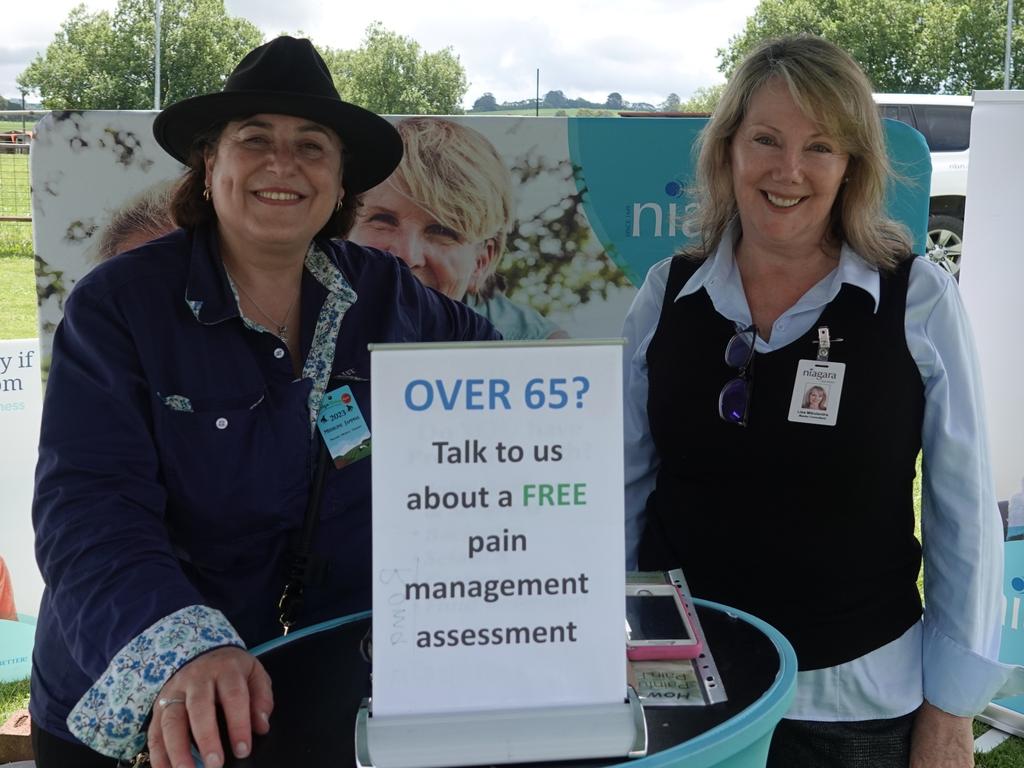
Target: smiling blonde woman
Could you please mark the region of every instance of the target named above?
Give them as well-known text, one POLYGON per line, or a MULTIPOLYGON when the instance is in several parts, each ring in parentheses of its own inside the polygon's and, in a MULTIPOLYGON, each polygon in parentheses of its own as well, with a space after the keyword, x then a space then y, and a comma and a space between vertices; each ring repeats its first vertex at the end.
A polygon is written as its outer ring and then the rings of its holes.
POLYGON ((889 173, 883 132, 867 78, 845 52, 821 38, 796 36, 764 42, 739 65, 702 135, 695 188, 699 245, 652 268, 626 319, 626 480, 628 564, 648 571, 681 567, 695 595, 743 608, 777 626, 794 644, 800 665, 796 700, 774 734, 767 764, 772 768, 966 768, 974 763, 970 716, 985 707, 1007 673, 997 660, 1000 625, 1001 526, 988 469, 986 427, 975 393, 981 388, 972 338, 952 277, 925 259, 912 257, 905 229, 884 215, 883 198, 889 173), (915 586, 923 551, 914 533, 913 481, 917 456, 924 449, 923 505, 926 610, 915 586), (800 418, 805 375, 830 382, 826 419, 800 418), (812 472, 793 458, 813 451, 812 472))

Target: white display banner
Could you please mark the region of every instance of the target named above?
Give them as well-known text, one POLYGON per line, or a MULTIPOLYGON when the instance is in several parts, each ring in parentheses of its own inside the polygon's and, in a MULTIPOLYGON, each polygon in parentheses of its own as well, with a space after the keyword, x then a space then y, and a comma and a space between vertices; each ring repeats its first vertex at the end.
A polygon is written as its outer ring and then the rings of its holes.
POLYGON ((39 366, 39 348, 38 339, 0 340, 0 522, 0 557, 7 564, 18 614, 37 615, 44 584, 35 563, 31 517, 31 506, 41 413, 41 388, 39 366))
POLYGON ((1024 302, 1024 250, 1017 239, 1024 205, 1024 147, 1019 139, 1024 135, 1024 91, 977 91, 974 96, 963 254, 960 287, 977 343, 983 382, 996 494, 1002 500, 1020 491, 1024 470, 1024 344, 1020 332, 1024 302))
MULTIPOLYGON (((997 498, 1005 501, 1020 493, 1024 466, 1024 347, 1019 332, 1024 294, 1024 251, 1016 240, 1024 202, 1024 148, 1019 141, 1024 132, 1024 91, 977 91, 974 95, 971 130, 971 143, 960 288, 976 339, 983 382, 983 393, 990 439, 991 459, 997 498)), ((1021 598, 1024 593, 1024 543, 1021 539, 1021 521, 1012 510, 1009 516, 1003 581, 1004 611, 999 660, 1017 665, 1024 663, 1024 627, 1019 620, 1021 598)), ((1017 720, 1002 708, 1024 714, 1024 695, 995 701, 1000 706, 986 710, 984 719, 1013 727, 1017 720)))
POLYGON ((380 716, 622 702, 625 694, 623 484, 621 349, 620 342, 560 342, 523 344, 497 343, 469 345, 385 345, 372 348, 373 536, 373 715, 380 716))

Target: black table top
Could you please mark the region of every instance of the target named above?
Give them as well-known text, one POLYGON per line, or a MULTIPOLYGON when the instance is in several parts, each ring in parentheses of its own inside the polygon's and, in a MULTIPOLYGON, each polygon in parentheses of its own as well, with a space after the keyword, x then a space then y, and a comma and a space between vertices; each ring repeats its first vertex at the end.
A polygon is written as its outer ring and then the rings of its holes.
MULTIPOLYGON (((259 655, 273 682, 275 705, 269 734, 255 739, 253 753, 246 759, 227 758, 228 768, 279 768, 283 766, 354 766, 354 727, 356 713, 362 700, 370 695, 369 668, 359 649, 370 624, 367 618, 299 637, 259 655)), ((697 605, 697 612, 729 701, 705 706, 645 707, 649 755, 677 745, 703 733, 743 711, 761 697, 774 683, 780 668, 779 653, 772 641, 755 626, 720 609, 697 605)), ((573 768, 614 765, 622 760, 572 761, 573 768)), ((543 763, 548 768, 555 768, 559 763, 543 763)))

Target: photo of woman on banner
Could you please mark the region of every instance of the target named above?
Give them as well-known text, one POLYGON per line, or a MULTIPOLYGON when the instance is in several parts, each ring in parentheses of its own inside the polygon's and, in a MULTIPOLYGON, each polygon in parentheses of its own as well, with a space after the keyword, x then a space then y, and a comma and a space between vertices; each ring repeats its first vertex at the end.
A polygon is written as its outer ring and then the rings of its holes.
POLYGON ((406 151, 394 175, 362 196, 363 204, 348 237, 354 242, 390 252, 404 260, 423 283, 465 303, 492 322, 507 340, 566 338, 567 334, 533 309, 507 298, 499 268, 514 215, 513 184, 511 174, 494 146, 478 131, 450 120, 433 117, 413 117, 395 123, 406 151))
POLYGON ((746 610, 779 628, 793 643, 800 666, 795 702, 773 735, 768 764, 771 768, 973 766, 971 716, 985 708, 1009 672, 997 659, 1001 618, 1002 528, 991 480, 974 344, 954 279, 926 259, 913 256, 907 232, 883 213, 883 198, 891 173, 871 85, 850 56, 825 39, 797 36, 764 42, 738 66, 701 137, 694 196, 700 244, 651 268, 625 322, 627 567, 654 570, 682 567, 694 595, 746 610), (917 585, 923 551, 914 534, 913 479, 923 448, 924 613, 917 585), (799 406, 825 408, 824 387, 815 406, 805 376, 828 386, 827 420, 799 419, 799 406), (808 474, 791 456, 813 449, 815 470, 808 474), (832 338, 819 359, 820 338, 832 338), (877 383, 885 382, 884 408, 877 383))
POLYGON ((71 291, 57 332, 44 403, 33 512, 37 557, 45 582, 33 659, 31 708, 36 766, 113 766, 147 745, 154 768, 191 765, 190 742, 195 744, 208 768, 224 765, 226 747, 241 759, 252 751, 252 734, 269 730, 274 703, 270 680, 258 661, 245 650, 282 633, 278 600, 297 570, 305 599, 291 623, 302 626, 370 608, 370 458, 334 470, 324 458, 317 417, 333 396, 357 405, 369 432, 369 343, 490 340, 500 338, 490 323, 462 304, 426 288, 393 256, 339 240, 353 223, 358 195, 388 177, 401 159, 402 139, 384 118, 341 100, 325 63, 308 40, 280 37, 246 54, 220 92, 186 99, 161 111, 152 128, 158 144, 188 169, 171 197, 170 216, 181 228, 96 265, 71 291), (312 538, 297 549, 306 515, 315 522, 312 538), (217 714, 224 717, 229 743, 220 743, 217 714))

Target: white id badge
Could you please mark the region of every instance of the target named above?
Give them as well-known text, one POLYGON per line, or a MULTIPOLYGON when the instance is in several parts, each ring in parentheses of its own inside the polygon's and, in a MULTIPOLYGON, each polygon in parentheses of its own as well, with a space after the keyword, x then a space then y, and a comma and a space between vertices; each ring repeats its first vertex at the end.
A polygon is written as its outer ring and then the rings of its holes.
POLYGON ((844 363, 809 360, 799 360, 789 413, 789 421, 827 426, 834 426, 837 420, 845 368, 844 363))

